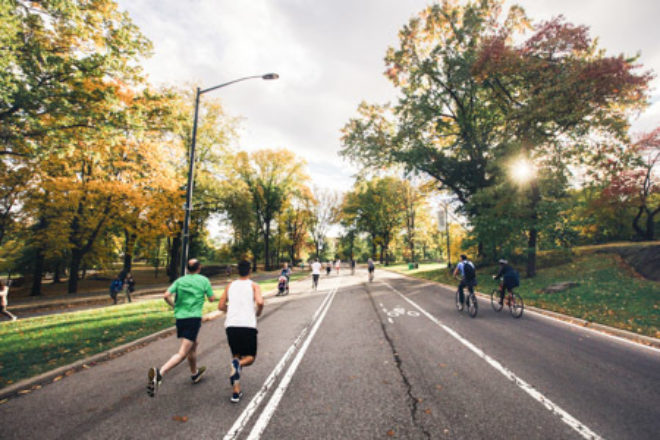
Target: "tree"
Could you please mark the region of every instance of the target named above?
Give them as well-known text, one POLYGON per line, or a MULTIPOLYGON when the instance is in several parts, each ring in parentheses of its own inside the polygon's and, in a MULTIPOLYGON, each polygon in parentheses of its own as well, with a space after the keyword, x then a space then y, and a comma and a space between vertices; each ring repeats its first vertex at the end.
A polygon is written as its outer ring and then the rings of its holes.
POLYGON ((311 211, 308 225, 315 249, 315 254, 316 258, 321 258, 323 251, 323 247, 330 227, 335 221, 337 217, 340 200, 338 193, 319 188, 315 188, 313 191, 314 202, 311 207, 311 211))
POLYGON ((376 247, 380 245, 380 261, 389 264, 390 258, 390 243, 395 239, 397 231, 403 226, 405 207, 403 182, 393 177, 386 176, 362 182, 358 181, 351 192, 345 195, 341 210, 344 221, 350 224, 355 224, 357 229, 370 235, 372 247, 372 256, 376 255, 376 247))
POLYGON ((632 221, 632 226, 640 239, 655 240, 655 217, 660 211, 660 187, 655 169, 660 160, 660 127, 652 131, 639 136, 637 141, 625 146, 625 150, 615 157, 611 157, 605 164, 608 180, 602 194, 604 198, 614 201, 622 207, 630 206, 637 211, 632 221), (643 216, 647 216, 643 226, 639 225, 643 216))
MULTIPOLYGON (((126 13, 120 11, 114 0, 89 1, 85 0, 39 1, 9 0, 0 3, 0 110, 0 154, 21 157, 34 156, 45 152, 44 137, 66 136, 69 130, 85 128, 92 130, 105 119, 93 119, 87 110, 90 105, 108 100, 113 91, 102 86, 110 79, 128 84, 140 82, 140 66, 137 59, 149 52, 151 44, 139 31, 126 13)), ((47 142, 48 147, 64 148, 65 142, 47 142)))
POLYGON ((245 185, 250 194, 252 207, 258 226, 263 238, 265 266, 267 271, 271 269, 270 243, 272 223, 284 204, 285 200, 300 192, 308 178, 304 171, 304 162, 288 150, 259 150, 249 154, 241 151, 237 156, 237 165, 236 172, 245 185))

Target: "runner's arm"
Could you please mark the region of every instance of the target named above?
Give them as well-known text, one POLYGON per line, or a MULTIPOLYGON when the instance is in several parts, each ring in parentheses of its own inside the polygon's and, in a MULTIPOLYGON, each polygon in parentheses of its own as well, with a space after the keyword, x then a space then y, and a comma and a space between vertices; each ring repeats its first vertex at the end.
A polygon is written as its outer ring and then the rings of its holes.
POLYGON ((211 285, 209 281, 208 285, 207 290, 207 295, 206 295, 209 302, 213 302, 216 301, 217 298, 216 298, 211 285), (208 293, 208 292, 210 292, 210 296, 208 293))
POLYGON ((256 283, 253 282, 253 286, 254 300, 257 308, 256 315, 256 316, 260 316, 263 310, 264 304, 264 300, 262 295, 260 286, 256 283))
POLYGON ((223 292, 220 297, 218 303, 218 310, 225 312, 227 311, 227 300, 228 290, 231 284, 232 283, 228 284, 223 292))
POLYGON ((168 290, 164 293, 164 300, 170 307, 174 308, 174 302, 172 293, 168 290))

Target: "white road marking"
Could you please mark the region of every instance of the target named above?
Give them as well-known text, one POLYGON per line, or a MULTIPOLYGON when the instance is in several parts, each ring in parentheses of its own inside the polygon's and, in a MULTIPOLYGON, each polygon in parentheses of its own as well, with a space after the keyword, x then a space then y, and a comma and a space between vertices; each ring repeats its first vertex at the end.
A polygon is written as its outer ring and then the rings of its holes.
POLYGON ((246 408, 236 420, 228 432, 224 435, 224 440, 228 440, 237 438, 248 423, 250 419, 263 400, 277 378, 290 358, 302 341, 310 328, 315 325, 320 315, 327 307, 338 287, 330 290, 330 291, 314 314, 310 322, 301 332, 293 343, 286 352, 267 378, 262 386, 252 399, 246 408))
POLYGON ((440 321, 413 301, 408 298, 395 288, 385 282, 381 282, 416 308, 424 315, 460 342, 485 361, 524 391, 547 408, 552 413, 558 416, 561 420, 580 434, 583 438, 587 439, 602 440, 600 436, 593 432, 589 428, 535 389, 497 361, 486 354, 480 349, 449 327, 445 325, 440 321))
POLYGON ((333 300, 339 288, 338 285, 329 298, 325 307, 316 321, 308 336, 303 344, 277 387, 262 412, 252 429, 247 440, 254 440, 259 439, 266 428, 271 418, 278 406, 288 387, 293 376, 304 356, 330 307, 333 300))
POLYGON ((388 321, 392 324, 394 323, 394 320, 392 318, 388 317, 388 321))

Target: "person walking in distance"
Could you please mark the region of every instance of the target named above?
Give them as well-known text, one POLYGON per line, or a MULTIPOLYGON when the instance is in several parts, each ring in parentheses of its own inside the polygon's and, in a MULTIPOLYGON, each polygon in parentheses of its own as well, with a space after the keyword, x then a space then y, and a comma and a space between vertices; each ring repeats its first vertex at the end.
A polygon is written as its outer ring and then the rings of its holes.
POLYGON ((190 259, 187 265, 188 274, 177 279, 167 290, 164 294, 164 301, 173 308, 177 331, 177 336, 181 341, 179 351, 171 357, 161 368, 151 367, 148 372, 148 379, 147 392, 149 396, 154 397, 162 381, 163 377, 167 372, 187 359, 191 373, 191 379, 194 384, 198 383, 206 369, 205 365, 197 368, 196 352, 198 347, 198 334, 201 327, 202 309, 206 297, 211 302, 215 301, 210 281, 200 273, 202 265, 197 259, 190 259))
POLYGON ((264 302, 259 285, 250 280, 250 270, 251 266, 248 261, 242 260, 238 265, 239 279, 232 282, 226 287, 219 300, 218 310, 226 312, 225 325, 226 333, 232 356, 230 372, 230 383, 232 387, 232 395, 230 399, 231 403, 238 403, 243 395, 240 385, 240 379, 243 367, 250 365, 255 361, 257 350, 257 318, 263 311, 264 302))
POLYGON ((8 302, 7 298, 9 289, 7 285, 0 281, 0 314, 4 315, 11 319, 12 321, 16 321, 18 318, 7 310, 8 302))
POLYGON ((341 260, 339 259, 337 259, 335 263, 335 267, 337 275, 339 275, 341 263, 341 260))
POLYGON ((318 259, 318 257, 311 266, 312 270, 313 285, 313 289, 316 290, 318 287, 318 282, 321 274, 321 270, 322 266, 318 259))
POLYGON ((133 274, 129 272, 124 279, 124 284, 125 294, 127 299, 129 303, 132 302, 131 295, 135 290, 135 281, 132 275, 133 274))

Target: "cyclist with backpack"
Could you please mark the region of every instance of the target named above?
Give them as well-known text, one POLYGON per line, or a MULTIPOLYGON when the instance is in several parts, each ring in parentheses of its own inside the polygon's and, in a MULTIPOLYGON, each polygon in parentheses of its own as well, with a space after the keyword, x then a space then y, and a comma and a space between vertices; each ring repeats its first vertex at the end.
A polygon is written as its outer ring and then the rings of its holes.
POLYGON ((459 272, 461 275, 461 280, 458 287, 459 293, 459 310, 463 310, 464 302, 465 304, 464 288, 467 287, 470 293, 474 294, 474 288, 477 284, 476 273, 476 269, 474 263, 469 260, 465 254, 460 255, 461 261, 457 265, 453 273, 454 278, 459 272))
POLYGON ((507 289, 512 293, 514 288, 520 286, 520 281, 519 274, 513 267, 509 265, 507 259, 499 259, 500 269, 497 274, 493 276, 493 279, 497 280, 501 278, 503 280, 500 284, 500 298, 499 303, 502 307, 505 293, 507 289))

